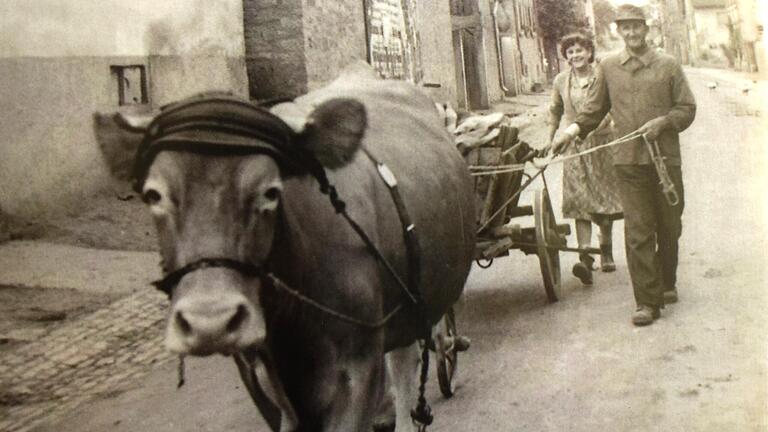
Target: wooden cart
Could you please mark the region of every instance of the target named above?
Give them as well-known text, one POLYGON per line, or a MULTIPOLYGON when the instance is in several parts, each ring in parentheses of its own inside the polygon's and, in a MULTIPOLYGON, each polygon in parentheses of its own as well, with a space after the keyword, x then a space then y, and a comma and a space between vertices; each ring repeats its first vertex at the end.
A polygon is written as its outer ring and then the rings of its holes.
MULTIPOLYGON (((561 276, 560 251, 568 251, 595 254, 600 252, 597 248, 571 248, 566 245, 566 236, 570 234, 570 225, 556 223, 544 173, 545 167, 532 174, 521 171, 513 171, 475 177, 475 190, 478 201, 478 236, 475 251, 475 259, 480 267, 489 268, 495 258, 509 255, 511 250, 519 250, 526 254, 537 254, 547 300, 551 303, 560 299, 561 276), (544 187, 533 192, 533 199, 530 204, 520 205, 519 199, 522 192, 540 175, 544 187), (514 223, 514 219, 533 216, 532 226, 524 226, 514 223)), ((518 129, 501 125, 498 137, 488 145, 467 151, 465 157, 470 167, 488 166, 507 167, 522 164, 534 158, 535 152, 527 143, 518 140, 518 129)), ((450 398, 454 392, 453 381, 457 369, 458 353, 468 348, 465 338, 458 336, 454 311, 450 309, 438 325, 435 339, 438 379, 442 395, 450 398)))

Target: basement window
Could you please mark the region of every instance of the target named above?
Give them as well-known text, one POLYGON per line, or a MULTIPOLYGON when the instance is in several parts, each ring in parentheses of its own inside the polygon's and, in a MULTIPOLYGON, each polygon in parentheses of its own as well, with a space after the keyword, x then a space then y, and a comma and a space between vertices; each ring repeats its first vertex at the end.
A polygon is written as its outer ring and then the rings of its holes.
POLYGON ((146 68, 144 65, 114 65, 110 67, 112 75, 116 78, 119 105, 133 105, 148 104, 146 68))

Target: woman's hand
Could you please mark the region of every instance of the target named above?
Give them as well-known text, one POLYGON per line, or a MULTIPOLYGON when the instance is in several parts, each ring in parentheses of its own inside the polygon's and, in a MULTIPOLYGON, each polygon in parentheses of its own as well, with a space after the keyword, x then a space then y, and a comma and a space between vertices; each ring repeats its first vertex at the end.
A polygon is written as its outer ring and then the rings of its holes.
POLYGON ((550 153, 552 145, 552 137, 551 135, 547 143, 543 147, 534 150, 535 157, 540 158, 545 157, 546 155, 550 153))
POLYGON ((561 135, 550 144, 549 143, 549 148, 553 156, 561 154, 573 140, 575 138, 567 133, 561 135))
POLYGON ((555 139, 551 146, 551 150, 553 155, 557 155, 562 153, 569 144, 578 136, 580 132, 580 128, 578 124, 573 123, 565 129, 562 135, 555 139))

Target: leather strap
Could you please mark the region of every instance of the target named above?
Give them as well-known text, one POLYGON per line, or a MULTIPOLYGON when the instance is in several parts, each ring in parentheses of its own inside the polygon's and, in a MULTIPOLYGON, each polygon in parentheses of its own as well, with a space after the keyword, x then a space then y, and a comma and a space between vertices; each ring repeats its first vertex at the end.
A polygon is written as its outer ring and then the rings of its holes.
MULTIPOLYGON (((385 164, 374 157, 367 149, 362 149, 366 155, 376 167, 378 172, 388 189, 393 202, 396 208, 401 224, 406 248, 406 252, 408 264, 408 286, 416 300, 421 313, 425 313, 424 307, 424 303, 420 288, 421 264, 421 250, 416 231, 416 227, 411 218, 398 187, 398 183, 394 174, 385 164)), ((424 317, 426 321, 426 315, 424 317)))

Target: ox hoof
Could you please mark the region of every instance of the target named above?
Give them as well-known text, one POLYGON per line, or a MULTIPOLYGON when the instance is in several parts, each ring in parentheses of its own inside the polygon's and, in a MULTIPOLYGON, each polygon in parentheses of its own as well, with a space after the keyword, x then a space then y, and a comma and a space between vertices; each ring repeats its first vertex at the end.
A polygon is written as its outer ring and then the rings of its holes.
POLYGON ((394 432, 396 425, 394 418, 393 420, 379 421, 375 422, 372 428, 373 432, 394 432))
POLYGON ((471 343, 471 339, 465 336, 463 336, 459 335, 455 337, 454 342, 454 346, 456 351, 458 352, 462 352, 467 351, 470 347, 471 343))

